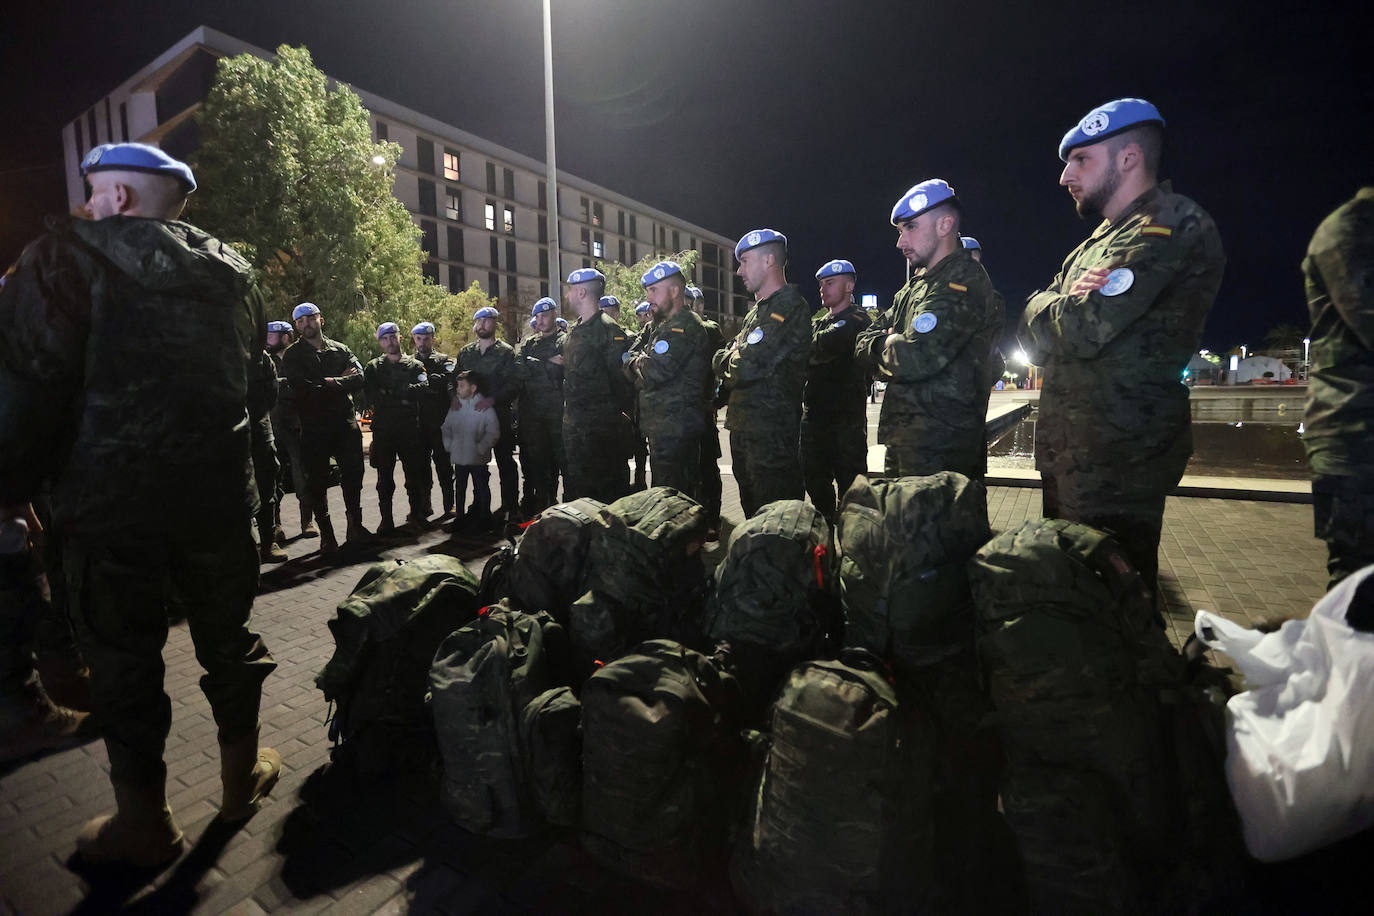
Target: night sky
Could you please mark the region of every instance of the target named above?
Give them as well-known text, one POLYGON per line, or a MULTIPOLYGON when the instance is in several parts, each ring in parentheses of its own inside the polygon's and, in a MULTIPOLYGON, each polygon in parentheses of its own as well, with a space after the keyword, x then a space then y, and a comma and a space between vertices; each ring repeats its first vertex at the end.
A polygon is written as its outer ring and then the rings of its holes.
MULTIPOLYGON (((760 225, 778 229, 792 239, 790 276, 815 303, 814 270, 831 257, 849 257, 859 270, 858 293, 876 293, 884 304, 900 284, 904 268, 887 215, 907 187, 930 176, 948 179, 965 202, 965 232, 981 239, 989 271, 1013 311, 1052 278, 1065 256, 1089 231, 1058 184, 1058 140, 1090 107, 1126 94, 1154 101, 1168 122, 1163 176, 1212 213, 1229 254, 1225 280, 1202 343, 1212 349, 1259 345, 1277 322, 1307 325, 1299 266, 1307 242, 1320 218, 1374 178, 1374 74, 1353 16, 1297 3, 839 3, 810 0, 552 0, 559 167, 732 238, 760 225)), ((544 157, 541 9, 539 0, 398 0, 368 4, 292 0, 113 2, 32 4, 0 30, 7 135, 0 149, 0 256, 7 264, 40 228, 42 215, 64 209, 59 128, 199 24, 208 25, 269 50, 282 43, 305 44, 326 73, 536 158, 544 157)))

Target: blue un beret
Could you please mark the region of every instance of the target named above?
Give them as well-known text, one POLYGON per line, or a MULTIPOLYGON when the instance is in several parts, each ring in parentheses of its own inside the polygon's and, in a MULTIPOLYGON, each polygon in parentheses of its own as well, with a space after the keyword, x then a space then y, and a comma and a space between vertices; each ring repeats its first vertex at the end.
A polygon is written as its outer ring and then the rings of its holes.
POLYGON ((742 253, 765 244, 774 243, 780 243, 785 246, 787 245, 787 237, 781 233, 771 229, 764 228, 750 231, 740 238, 735 248, 735 256, 737 260, 742 253))
POLYGON ((957 200, 955 192, 947 182, 941 179, 930 179, 919 183, 907 190, 893 207, 891 215, 891 223, 895 226, 902 222, 916 217, 930 209, 950 200, 957 200))
POLYGON ((380 324, 377 329, 376 334, 378 339, 388 334, 399 335, 399 328, 397 324, 391 321, 380 324))
POLYGON ((293 327, 290 323, 283 321, 276 320, 268 322, 267 331, 273 333, 290 333, 294 331, 293 327))
POLYGON ((641 285, 646 288, 674 275, 682 276, 681 266, 669 259, 658 263, 645 272, 641 279, 641 285))
POLYGON ((303 302, 294 308, 292 314, 292 320, 295 321, 307 315, 319 315, 320 311, 318 307, 312 303, 308 302, 303 302))
POLYGON ((686 293, 689 298, 694 300, 703 298, 703 294, 701 290, 694 285, 688 285, 686 288, 686 293))
POLYGON ((536 317, 532 315, 529 321, 529 325, 532 329, 536 327, 536 317))
POLYGON ((1094 144, 1139 124, 1152 123, 1164 126, 1165 122, 1156 107, 1145 99, 1123 98, 1106 103, 1092 110, 1073 128, 1064 135, 1059 147, 1059 159, 1067 161, 1068 152, 1078 146, 1094 144))
POLYGON ((833 276, 847 274, 856 276, 856 271, 853 265, 850 261, 843 259, 837 259, 829 261, 825 264, 816 272, 815 277, 817 280, 833 276))
POLYGON ((422 334, 434 335, 435 331, 435 327, 431 322, 423 321, 412 327, 411 335, 422 334))
POLYGON ((572 284, 579 284, 598 280, 604 282, 606 277, 600 271, 593 268, 580 268, 569 274, 567 278, 567 283, 572 284))
POLYGON ((499 319, 499 312, 493 307, 487 306, 476 311, 473 316, 474 322, 480 320, 489 318, 494 319, 499 319))
POLYGON ((620 300, 614 295, 600 297, 599 304, 600 308, 610 308, 619 309, 620 305, 620 300))
POLYGON ((961 236, 960 241, 963 248, 967 250, 981 250, 981 245, 976 238, 968 236, 961 236))
POLYGON ((551 297, 542 297, 533 305, 532 312, 532 317, 547 311, 552 311, 557 309, 557 305, 551 297))
POLYGON ((565 330, 569 328, 569 324, 567 320, 563 317, 559 317, 555 320, 557 324, 560 328, 565 330))
POLYGON ((642 314, 651 311, 652 305, 646 300, 640 302, 635 308, 636 314, 642 314))
POLYGON ((165 175, 178 179, 186 188, 188 194, 196 189, 197 185, 191 170, 187 164, 172 157, 158 147, 140 143, 122 143, 118 144, 102 144, 91 149, 81 162, 81 174, 84 176, 94 172, 112 170, 141 172, 165 175))

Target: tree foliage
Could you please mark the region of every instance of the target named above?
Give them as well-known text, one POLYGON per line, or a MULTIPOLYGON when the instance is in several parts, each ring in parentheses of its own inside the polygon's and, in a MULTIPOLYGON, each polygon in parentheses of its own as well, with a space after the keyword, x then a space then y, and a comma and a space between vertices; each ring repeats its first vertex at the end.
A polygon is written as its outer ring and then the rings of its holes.
POLYGON ((325 315, 329 335, 346 341, 360 356, 375 350, 375 326, 391 319, 408 329, 422 319, 436 322, 444 346, 453 346, 461 329, 470 334, 468 317, 477 306, 473 289, 455 296, 425 279, 418 231, 404 205, 391 193, 399 145, 373 142, 367 115, 357 95, 344 85, 333 85, 314 64, 307 49, 282 45, 270 61, 248 54, 220 59, 215 82, 199 115, 202 144, 192 159, 201 189, 192 198, 191 220, 237 248, 257 268, 271 316, 285 318, 299 301, 315 301, 325 315))
POLYGON ((1271 328, 1265 335, 1265 344, 1267 349, 1274 350, 1301 350, 1303 346, 1302 342, 1307 333, 1305 328, 1291 323, 1281 323, 1271 328))
POLYGON ((694 273, 701 252, 686 249, 675 254, 649 253, 628 267, 615 261, 596 261, 594 266, 604 274, 607 279, 605 295, 615 295, 621 302, 621 312, 619 321, 624 327, 632 329, 639 327, 634 312, 636 305, 646 298, 641 281, 644 274, 653 266, 663 260, 672 260, 680 265, 689 284, 695 283, 694 273))

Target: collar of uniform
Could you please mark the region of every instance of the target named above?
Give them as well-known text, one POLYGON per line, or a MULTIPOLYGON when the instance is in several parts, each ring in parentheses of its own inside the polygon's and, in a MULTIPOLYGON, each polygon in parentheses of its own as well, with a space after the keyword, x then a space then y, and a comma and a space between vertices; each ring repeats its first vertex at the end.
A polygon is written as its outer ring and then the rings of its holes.
POLYGON ((800 295, 795 284, 786 283, 771 295, 762 300, 758 300, 755 304, 755 308, 762 312, 766 305, 781 295, 791 292, 800 297, 800 295))
POLYGON ((1147 204, 1155 200, 1163 194, 1172 192, 1171 181, 1165 180, 1148 189, 1131 202, 1127 207, 1118 217, 1115 222, 1110 222, 1104 219, 1093 233, 1092 238, 1096 239, 1120 227, 1147 204))

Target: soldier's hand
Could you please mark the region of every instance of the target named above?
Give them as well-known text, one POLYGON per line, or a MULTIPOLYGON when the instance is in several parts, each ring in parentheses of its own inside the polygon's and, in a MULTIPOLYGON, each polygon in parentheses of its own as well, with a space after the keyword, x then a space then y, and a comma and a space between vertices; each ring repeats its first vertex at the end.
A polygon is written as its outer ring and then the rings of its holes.
POLYGON ((328 388, 339 388, 341 383, 339 378, 333 377, 327 377, 323 379, 323 387, 328 388))
POLYGON ((350 365, 348 369, 344 372, 342 377, 345 378, 355 376, 361 374, 361 371, 355 365, 350 365))
POLYGON ((564 357, 560 354, 549 358, 549 362, 556 365, 562 366, 565 362, 564 357))
POLYGON ((1107 267, 1095 267, 1089 269, 1077 278, 1070 290, 1069 295, 1074 296, 1085 295, 1102 288, 1107 281, 1110 271, 1107 267))
POLYGON ((902 341, 903 339, 902 335, 890 332, 884 342, 884 349, 890 348, 898 342, 902 341))

